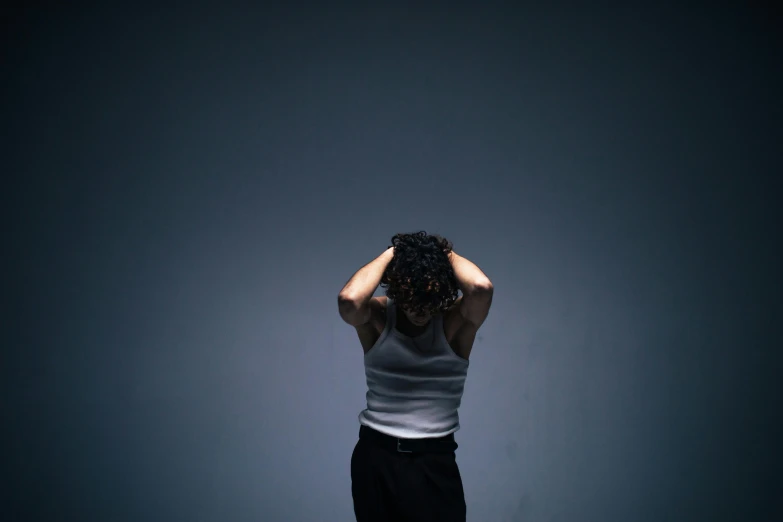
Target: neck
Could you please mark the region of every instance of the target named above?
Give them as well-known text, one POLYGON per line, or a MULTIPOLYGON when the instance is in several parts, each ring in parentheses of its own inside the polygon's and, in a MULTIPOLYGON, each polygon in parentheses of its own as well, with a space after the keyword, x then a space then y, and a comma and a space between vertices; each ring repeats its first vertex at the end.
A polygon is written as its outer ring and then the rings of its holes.
POLYGON ((426 330, 433 318, 430 318, 426 323, 422 325, 418 325, 410 322, 404 312, 397 306, 397 319, 398 327, 400 327, 406 331, 416 333, 416 334, 421 333, 426 330))

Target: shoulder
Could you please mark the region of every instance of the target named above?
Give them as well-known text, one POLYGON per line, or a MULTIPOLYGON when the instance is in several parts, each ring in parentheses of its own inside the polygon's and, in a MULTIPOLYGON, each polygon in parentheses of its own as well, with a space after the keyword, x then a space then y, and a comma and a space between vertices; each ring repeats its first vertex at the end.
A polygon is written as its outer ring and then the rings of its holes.
POLYGON ((462 316, 460 312, 460 308, 463 297, 459 296, 453 304, 442 313, 444 330, 446 334, 447 338, 451 338, 456 330, 461 326, 462 320, 462 316))
POLYGON ((386 309, 388 301, 386 296, 372 297, 369 304, 371 309, 370 320, 366 323, 355 325, 356 330, 362 346, 364 353, 367 354, 377 342, 385 327, 386 321, 386 309))
MULTIPOLYGON (((443 320, 444 322, 443 326, 445 337, 456 354, 467 360, 472 350, 477 333, 483 322, 486 317, 486 312, 481 313, 482 317, 476 314, 476 310, 482 310, 485 306, 482 299, 478 305, 469 295, 469 299, 465 302, 464 295, 458 298, 455 302, 444 314, 443 320), (479 317, 479 319, 470 320, 471 317, 479 317)), ((485 305, 488 311, 489 306, 485 305)))
POLYGON ((372 308, 371 320, 372 326, 379 334, 384 330, 386 323, 387 316, 388 296, 380 296, 371 298, 371 310, 372 308))
POLYGON ((378 297, 373 297, 372 300, 377 310, 385 315, 388 304, 388 296, 380 296, 378 297))

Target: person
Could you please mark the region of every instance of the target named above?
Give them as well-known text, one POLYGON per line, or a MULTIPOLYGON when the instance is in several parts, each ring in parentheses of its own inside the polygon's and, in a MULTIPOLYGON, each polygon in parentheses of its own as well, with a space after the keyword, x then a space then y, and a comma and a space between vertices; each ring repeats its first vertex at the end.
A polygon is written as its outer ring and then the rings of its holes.
POLYGON ((338 295, 338 306, 341 318, 356 329, 363 350, 367 386, 367 406, 359 415, 359 439, 354 448, 350 463, 353 504, 357 522, 437 522, 458 522, 466 520, 466 503, 460 471, 456 461, 457 444, 454 434, 460 427, 458 413, 476 333, 488 315, 492 301, 493 286, 489 278, 473 263, 453 252, 453 244, 445 238, 421 231, 410 234, 397 234, 392 237, 392 246, 354 274, 338 295), (385 296, 372 297, 379 284, 385 289, 385 296))

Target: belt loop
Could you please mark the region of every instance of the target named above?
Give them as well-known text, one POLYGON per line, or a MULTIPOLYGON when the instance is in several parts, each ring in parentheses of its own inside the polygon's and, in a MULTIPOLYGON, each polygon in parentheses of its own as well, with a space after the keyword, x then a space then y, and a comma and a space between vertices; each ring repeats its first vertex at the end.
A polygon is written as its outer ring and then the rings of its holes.
POLYGON ((402 440, 398 438, 397 441, 397 451, 403 453, 413 453, 413 451, 401 449, 401 443, 403 442, 402 440))

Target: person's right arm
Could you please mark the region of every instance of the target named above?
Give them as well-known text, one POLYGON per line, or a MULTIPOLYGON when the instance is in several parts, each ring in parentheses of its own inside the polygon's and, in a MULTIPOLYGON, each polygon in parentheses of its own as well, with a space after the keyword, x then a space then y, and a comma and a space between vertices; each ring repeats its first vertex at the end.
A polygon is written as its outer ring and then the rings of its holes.
POLYGON ((381 280, 383 274, 394 255, 394 247, 389 247, 385 252, 356 272, 353 276, 338 294, 338 308, 342 319, 349 324, 354 325, 364 324, 370 321, 371 314, 370 301, 381 280))

